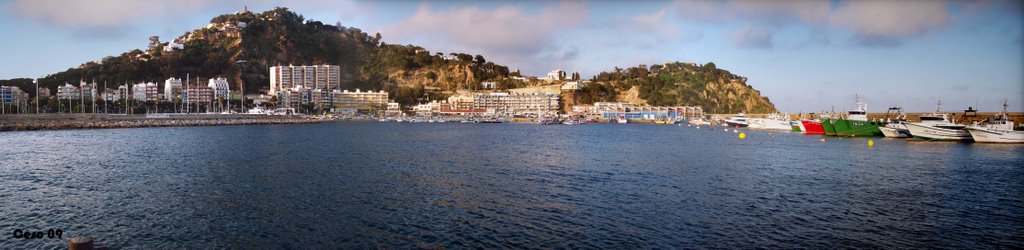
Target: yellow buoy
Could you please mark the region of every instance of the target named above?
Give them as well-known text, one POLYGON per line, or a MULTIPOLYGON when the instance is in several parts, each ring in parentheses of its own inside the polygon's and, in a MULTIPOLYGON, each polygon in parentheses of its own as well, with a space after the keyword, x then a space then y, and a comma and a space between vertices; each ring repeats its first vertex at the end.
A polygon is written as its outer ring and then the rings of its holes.
POLYGON ((745 137, 745 133, 739 133, 738 138, 742 140, 743 139, 745 139, 746 135, 745 137))
POLYGON ((874 143, 873 144, 873 140, 869 140, 867 144, 868 147, 873 147, 874 143))
POLYGON ((825 142, 827 141, 823 138, 819 140, 821 141, 819 142, 825 142))

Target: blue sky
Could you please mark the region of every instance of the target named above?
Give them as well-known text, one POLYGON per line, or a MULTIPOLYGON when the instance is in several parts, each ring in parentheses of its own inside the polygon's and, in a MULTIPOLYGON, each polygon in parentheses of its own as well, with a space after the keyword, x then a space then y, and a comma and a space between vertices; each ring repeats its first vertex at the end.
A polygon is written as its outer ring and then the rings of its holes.
POLYGON ((772 100, 784 112, 817 112, 828 109, 844 110, 852 107, 855 93, 861 97, 873 112, 883 112, 888 105, 900 105, 911 111, 930 111, 941 98, 944 110, 953 111, 973 106, 984 111, 1000 111, 1003 98, 1009 98, 1011 110, 1024 111, 1024 11, 1020 1, 955 1, 921 0, 900 1, 754 0, 716 1, 694 0, 621 2, 613 1, 366 1, 240 1, 188 0, 176 1, 130 0, 72 1, 54 0, 0 0, 0 48, 4 48, 4 60, 0 60, 0 78, 39 77, 111 55, 146 46, 150 35, 159 35, 164 42, 206 24, 213 16, 238 11, 246 4, 253 11, 263 11, 283 5, 313 20, 360 28, 369 33, 381 32, 385 42, 420 45, 437 52, 463 52, 484 55, 488 60, 523 70, 525 74, 542 75, 555 68, 581 72, 585 78, 611 68, 677 61, 703 63, 711 62, 736 74, 748 77, 748 83, 772 100))

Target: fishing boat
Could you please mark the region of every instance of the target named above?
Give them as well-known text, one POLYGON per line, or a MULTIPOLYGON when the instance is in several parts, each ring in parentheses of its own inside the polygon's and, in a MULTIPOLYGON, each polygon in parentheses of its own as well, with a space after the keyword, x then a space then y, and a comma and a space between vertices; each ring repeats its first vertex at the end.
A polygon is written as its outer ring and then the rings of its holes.
POLYGON ((906 122, 906 116, 901 107, 890 107, 887 113, 886 117, 889 117, 890 114, 895 114, 895 118, 891 120, 887 118, 887 124, 884 126, 879 128, 885 137, 892 138, 907 138, 912 137, 911 133, 905 124, 906 122))
POLYGON ((724 120, 725 124, 730 127, 747 127, 751 124, 748 123, 748 119, 746 118, 744 113, 740 113, 735 116, 731 117, 730 117, 724 120))
POLYGON ((848 110, 846 119, 837 119, 831 120, 831 123, 834 127, 836 136, 884 136, 879 128, 886 125, 886 122, 876 121, 869 121, 867 117, 867 105, 859 100, 859 97, 856 97, 855 102, 857 108, 853 110, 848 110))
POLYGON ((823 126, 821 120, 815 119, 801 119, 801 123, 804 129, 803 130, 805 134, 825 134, 825 131, 823 126))
POLYGON ((965 130, 966 126, 954 123, 949 117, 949 114, 944 113, 940 113, 941 107, 941 102, 940 100, 935 113, 928 115, 922 115, 920 118, 921 122, 915 123, 905 123, 913 138, 920 138, 930 140, 972 140, 971 134, 965 130))
POLYGON ((1008 104, 1004 101, 1004 108, 1003 112, 986 120, 985 122, 972 125, 965 128, 971 135, 975 142, 992 143, 1024 143, 1024 131, 1014 131, 1014 122, 1006 117, 1008 104))
POLYGON ((750 128, 755 129, 778 130, 790 130, 792 129, 789 122, 789 117, 778 114, 771 114, 764 118, 751 118, 747 119, 750 128))

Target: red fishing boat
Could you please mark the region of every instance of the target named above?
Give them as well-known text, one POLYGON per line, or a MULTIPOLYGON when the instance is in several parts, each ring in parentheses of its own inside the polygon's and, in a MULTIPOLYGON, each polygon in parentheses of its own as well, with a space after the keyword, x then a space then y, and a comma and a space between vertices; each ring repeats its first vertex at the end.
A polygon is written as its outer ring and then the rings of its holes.
POLYGON ((825 134, 824 128, 819 120, 801 119, 801 123, 803 124, 805 130, 804 133, 807 134, 825 134))

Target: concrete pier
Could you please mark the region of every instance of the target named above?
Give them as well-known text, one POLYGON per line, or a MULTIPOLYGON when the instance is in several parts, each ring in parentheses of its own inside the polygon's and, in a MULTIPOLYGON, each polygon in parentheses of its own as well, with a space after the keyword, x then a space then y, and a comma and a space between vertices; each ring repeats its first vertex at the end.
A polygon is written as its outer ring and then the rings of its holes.
POLYGON ((280 116, 237 114, 167 114, 133 115, 89 114, 27 114, 23 115, 0 115, 0 131, 52 130, 69 129, 125 128, 146 127, 195 126, 238 125, 261 124, 292 124, 321 122, 322 120, 308 118, 301 116, 280 116))

